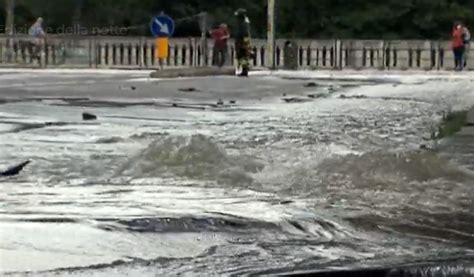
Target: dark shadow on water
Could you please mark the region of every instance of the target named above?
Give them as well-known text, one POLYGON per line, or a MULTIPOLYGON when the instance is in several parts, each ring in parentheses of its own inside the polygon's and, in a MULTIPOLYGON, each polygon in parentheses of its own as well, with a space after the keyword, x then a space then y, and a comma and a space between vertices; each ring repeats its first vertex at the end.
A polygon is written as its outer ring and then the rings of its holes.
MULTIPOLYGON (((456 266, 442 265, 438 266, 434 265, 432 266, 409 267, 405 268, 382 268, 368 269, 346 270, 322 271, 309 271, 296 273, 278 274, 278 273, 272 276, 285 276, 302 277, 306 276, 323 277, 373 277, 377 276, 388 277, 463 277, 474 276, 473 271, 462 266, 456 266)), ((253 277, 258 275, 249 275, 253 277)))
POLYGON ((474 249, 474 235, 472 234, 474 229, 474 216, 470 213, 448 212, 450 213, 433 213, 401 207, 401 213, 408 215, 403 220, 383 217, 375 215, 368 215, 351 218, 346 219, 357 228, 373 232, 374 231, 394 233, 399 233, 405 236, 421 237, 429 240, 441 242, 448 242, 452 245, 474 249), (409 215, 414 215, 412 219, 409 215))
POLYGON ((255 221, 228 216, 227 218, 197 217, 165 218, 144 218, 125 220, 107 220, 109 219, 98 220, 99 222, 98 228, 102 229, 102 230, 114 232, 119 231, 145 233, 180 233, 203 232, 227 232, 231 233, 248 232, 251 230, 264 229, 268 230, 280 228, 275 224, 261 221, 255 221))

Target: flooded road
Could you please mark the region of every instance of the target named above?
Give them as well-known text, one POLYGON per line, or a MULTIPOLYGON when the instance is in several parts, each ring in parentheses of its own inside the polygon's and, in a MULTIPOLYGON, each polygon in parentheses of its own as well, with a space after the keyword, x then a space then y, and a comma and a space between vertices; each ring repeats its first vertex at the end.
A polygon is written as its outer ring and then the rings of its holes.
POLYGON ((452 110, 462 110, 474 105, 474 76, 445 74, 391 75, 370 74, 258 73, 245 81, 232 77, 217 77, 170 80, 150 80, 145 72, 59 72, 16 71, 0 73, 0 169, 27 160, 33 161, 20 176, 0 179, 0 269, 3 274, 27 273, 32 276, 125 276, 278 274, 300 270, 349 269, 364 267, 386 267, 419 264, 450 265, 474 274, 474 169, 456 160, 452 154, 437 149, 440 142, 433 140, 443 115, 452 110), (81 121, 83 111, 98 115, 98 121, 81 121))

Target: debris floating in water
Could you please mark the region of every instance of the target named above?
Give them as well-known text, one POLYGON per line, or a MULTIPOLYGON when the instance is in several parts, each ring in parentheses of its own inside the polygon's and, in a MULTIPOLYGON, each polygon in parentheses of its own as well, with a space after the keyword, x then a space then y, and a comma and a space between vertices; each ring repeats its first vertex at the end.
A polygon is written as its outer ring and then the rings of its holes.
POLYGON ((200 90, 195 89, 197 88, 191 87, 189 88, 180 88, 179 91, 184 92, 197 92, 200 90))
POLYGON ((18 165, 12 167, 3 172, 0 173, 0 176, 6 177, 15 176, 19 174, 31 161, 26 161, 18 165))
POLYGON ((357 95, 347 96, 343 94, 342 94, 338 97, 341 99, 364 99, 368 98, 367 96, 363 95, 357 95))
POLYGON ((314 82, 310 82, 306 84, 305 87, 309 88, 313 87, 317 87, 318 85, 314 82))
POLYGON ((318 93, 320 94, 312 94, 306 95, 309 97, 307 98, 312 98, 314 99, 319 98, 323 98, 327 96, 327 95, 323 93, 318 93))
POLYGON ((83 112, 82 117, 84 121, 88 121, 97 120, 97 116, 93 114, 89 113, 84 113, 83 112))
POLYGON ((291 97, 287 98, 283 98, 281 99, 287 103, 303 103, 312 101, 314 100, 303 98, 294 97, 291 97))

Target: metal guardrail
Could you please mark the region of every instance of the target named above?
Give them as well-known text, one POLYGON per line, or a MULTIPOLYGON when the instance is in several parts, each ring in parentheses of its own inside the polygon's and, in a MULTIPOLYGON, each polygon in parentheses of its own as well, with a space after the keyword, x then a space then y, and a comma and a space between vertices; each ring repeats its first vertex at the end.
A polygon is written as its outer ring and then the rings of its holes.
MULTIPOLYGON (((450 47, 450 43, 446 41, 435 41, 393 40, 389 41, 377 40, 323 40, 301 39, 291 40, 293 47, 297 47, 297 55, 285 55, 288 40, 280 39, 276 41, 275 58, 277 68, 285 68, 285 56, 295 58, 298 68, 305 69, 344 69, 348 68, 363 69, 399 69, 448 70, 454 68, 454 62, 450 47)), ((46 42, 41 48, 41 56, 35 56, 31 38, 26 36, 14 36, 13 41, 13 49, 9 48, 8 37, 4 36, 0 38, 0 65, 9 66, 70 67, 113 68, 148 69, 160 68, 154 56, 155 44, 153 39, 142 37, 105 37, 51 36, 47 38, 46 42)), ((164 62, 164 67, 199 67, 212 65, 212 43, 203 48, 200 38, 175 38, 170 40, 169 58, 164 62), (209 51, 206 56, 202 49, 209 51)), ((266 48, 266 40, 256 40, 252 42, 254 50, 256 54, 252 62, 254 66, 261 67, 271 66, 267 63, 266 48)), ((235 50, 233 46, 233 41, 229 41, 229 54, 228 65, 235 65, 235 50)))

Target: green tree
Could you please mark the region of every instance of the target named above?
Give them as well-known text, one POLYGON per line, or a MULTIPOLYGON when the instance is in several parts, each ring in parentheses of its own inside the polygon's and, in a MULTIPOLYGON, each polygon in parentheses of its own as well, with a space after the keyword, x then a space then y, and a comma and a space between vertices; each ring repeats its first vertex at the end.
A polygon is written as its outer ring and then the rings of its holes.
MULTIPOLYGON (((462 20, 469 26, 474 25, 474 1, 469 0, 306 0, 277 0, 277 36, 282 37, 334 38, 356 38, 379 39, 404 38, 432 39, 449 38, 452 25, 455 20, 462 20)), ((233 12, 238 8, 246 8, 252 23, 252 34, 257 37, 264 37, 266 30, 266 0, 139 0, 16 0, 17 4, 15 12, 17 25, 30 25, 38 15, 44 17, 46 26, 54 28, 72 25, 74 20, 89 28, 98 27, 129 27, 129 35, 150 35, 149 22, 152 16, 164 11, 175 19, 177 24, 177 36, 200 36, 197 14, 208 12, 210 26, 226 21, 232 27, 234 20, 233 12)), ((4 21, 4 10, 0 19, 4 21)), ((6 0, 1 0, 3 8, 6 0)))

